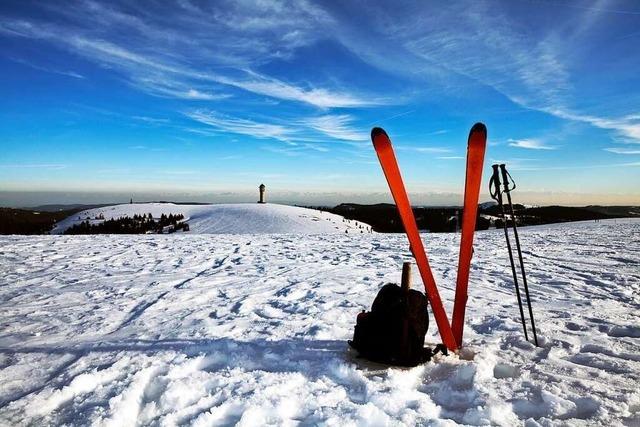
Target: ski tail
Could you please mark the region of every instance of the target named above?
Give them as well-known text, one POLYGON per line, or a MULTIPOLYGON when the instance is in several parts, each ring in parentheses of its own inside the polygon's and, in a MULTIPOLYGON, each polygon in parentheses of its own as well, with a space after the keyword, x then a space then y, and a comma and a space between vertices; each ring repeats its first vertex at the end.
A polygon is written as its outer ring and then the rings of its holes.
POLYGON ((448 349, 455 351, 458 347, 455 339, 437 288, 419 232, 408 196, 406 192, 391 142, 385 131, 381 128, 372 128, 371 138, 386 179, 389 186, 410 244, 410 248, 414 257, 424 284, 426 295, 430 302, 442 341, 448 349))
POLYGON ((467 293, 471 260, 473 252, 473 240, 477 219, 478 205, 487 135, 486 125, 477 122, 470 131, 468 139, 467 157, 463 213, 459 260, 456 284, 456 290, 452 321, 452 330, 458 346, 462 345, 463 330, 466 305, 468 297, 467 293))

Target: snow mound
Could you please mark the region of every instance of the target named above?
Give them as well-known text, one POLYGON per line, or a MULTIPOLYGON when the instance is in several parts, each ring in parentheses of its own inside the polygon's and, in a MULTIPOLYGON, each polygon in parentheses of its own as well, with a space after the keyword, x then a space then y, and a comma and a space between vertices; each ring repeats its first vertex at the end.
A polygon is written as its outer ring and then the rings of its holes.
POLYGON ((189 225, 191 234, 279 234, 284 233, 301 234, 354 233, 369 233, 371 226, 360 222, 346 219, 341 216, 312 209, 276 204, 259 204, 255 203, 233 204, 193 205, 166 203, 137 203, 135 204, 124 204, 91 209, 77 213, 56 224, 51 234, 62 234, 66 229, 87 219, 93 223, 102 222, 99 218, 110 219, 151 213, 156 219, 162 214, 182 214, 189 225))

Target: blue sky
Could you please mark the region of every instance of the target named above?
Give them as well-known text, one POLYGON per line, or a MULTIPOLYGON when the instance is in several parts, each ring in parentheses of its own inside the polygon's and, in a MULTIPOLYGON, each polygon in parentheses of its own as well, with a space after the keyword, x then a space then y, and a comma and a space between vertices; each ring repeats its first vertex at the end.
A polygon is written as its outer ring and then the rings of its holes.
POLYGON ((486 123, 489 133, 485 180, 493 162, 506 162, 519 184, 517 201, 542 204, 640 203, 640 3, 633 1, 532 1, 418 2, 197 1, 193 0, 128 2, 109 1, 37 2, 4 0, 0 5, 0 204, 110 200, 132 194, 137 198, 166 198, 215 201, 254 200, 258 183, 266 183, 272 199, 299 203, 376 202, 389 200, 388 191, 368 137, 371 126, 382 125, 392 138, 414 204, 459 204, 464 181, 464 160, 468 130, 477 120, 486 123))

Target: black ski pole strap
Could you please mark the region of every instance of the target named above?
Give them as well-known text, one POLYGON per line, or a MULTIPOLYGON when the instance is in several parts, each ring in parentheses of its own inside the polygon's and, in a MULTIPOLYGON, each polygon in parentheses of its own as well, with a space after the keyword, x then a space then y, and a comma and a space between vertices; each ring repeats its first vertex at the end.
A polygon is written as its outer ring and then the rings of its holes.
POLYGON ((496 187, 494 178, 493 177, 490 179, 489 186, 490 194, 491 198, 497 201, 498 201, 498 195, 499 191, 496 187))
POLYGON ((491 197, 495 200, 501 205, 501 199, 500 195, 501 191, 500 186, 501 185, 498 167, 500 165, 494 164, 493 166, 492 164, 493 172, 492 176, 490 180, 489 187, 491 197))
POLYGON ((512 178, 509 172, 507 172, 507 175, 512 185, 509 190, 510 191, 511 191, 515 190, 516 186, 515 180, 512 178))
POLYGON ((500 167, 503 180, 504 190, 505 192, 509 192, 515 190, 516 186, 515 182, 508 171, 507 172, 506 165, 504 164, 500 164, 500 167))

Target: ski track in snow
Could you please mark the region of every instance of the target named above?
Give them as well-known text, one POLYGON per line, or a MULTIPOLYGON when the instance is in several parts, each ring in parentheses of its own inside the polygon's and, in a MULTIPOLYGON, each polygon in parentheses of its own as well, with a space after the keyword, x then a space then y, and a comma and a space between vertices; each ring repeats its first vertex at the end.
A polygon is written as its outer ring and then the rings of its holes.
MULTIPOLYGON (((502 230, 477 232, 471 275, 464 350, 412 369, 389 368, 360 360, 347 346, 358 311, 368 309, 379 287, 399 280, 402 262, 410 258, 405 236, 376 234, 310 235, 0 236, 0 425, 266 425, 403 425, 640 425, 640 220, 620 220, 521 228, 521 238, 541 347, 537 348, 523 339, 502 230)), ((452 310, 459 235, 449 234, 422 235, 448 314, 452 310)), ((440 342, 432 319, 427 342, 440 342)), ((422 288, 415 267, 414 288, 422 288)))

